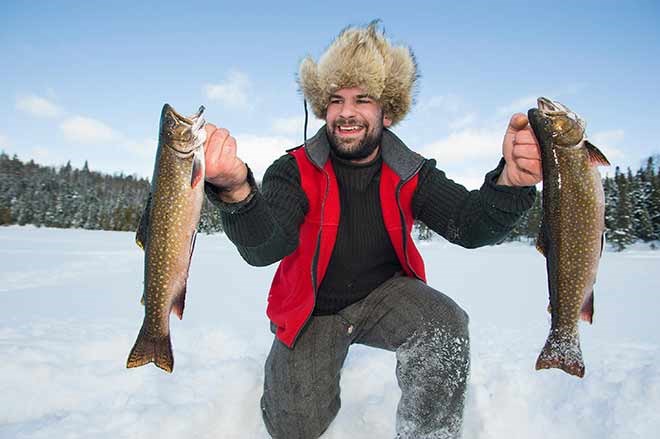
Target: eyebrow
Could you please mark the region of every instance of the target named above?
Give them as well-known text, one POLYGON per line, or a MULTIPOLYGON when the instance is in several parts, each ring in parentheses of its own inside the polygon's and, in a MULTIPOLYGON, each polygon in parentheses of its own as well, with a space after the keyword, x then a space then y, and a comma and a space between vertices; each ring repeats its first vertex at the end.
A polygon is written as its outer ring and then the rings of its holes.
MULTIPOLYGON (((367 94, 361 94, 354 97, 357 99, 365 99, 365 98, 369 99, 373 99, 372 97, 367 94)), ((345 99, 344 97, 336 94, 334 94, 330 96, 330 98, 345 99)))

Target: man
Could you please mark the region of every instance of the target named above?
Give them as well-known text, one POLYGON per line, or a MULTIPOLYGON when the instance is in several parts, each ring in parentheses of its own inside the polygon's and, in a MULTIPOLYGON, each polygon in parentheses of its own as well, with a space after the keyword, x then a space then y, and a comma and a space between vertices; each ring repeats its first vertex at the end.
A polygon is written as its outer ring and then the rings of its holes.
POLYGON ((282 439, 318 439, 335 417, 340 407, 339 375, 350 345, 358 343, 396 352, 396 374, 402 394, 397 411, 396 431, 399 438, 459 438, 469 364, 468 316, 453 300, 425 284, 425 267, 410 235, 415 218, 452 242, 471 248, 500 242, 535 199, 534 185, 541 180, 539 148, 523 114, 514 115, 504 137, 502 162, 486 176, 482 189, 471 192, 450 180, 429 161, 406 147, 388 128, 400 121, 410 109, 417 71, 410 49, 391 45, 373 23, 366 28, 348 28, 341 33, 317 63, 308 58, 301 65, 298 83, 314 114, 327 123, 315 136, 275 161, 264 175, 262 191, 258 190, 247 166, 237 157, 236 142, 227 130, 207 125, 206 160, 206 193, 220 209, 225 230, 246 262, 260 267, 281 260, 269 293, 267 314, 276 337, 265 365, 264 393, 261 402, 264 422, 272 437, 282 439))

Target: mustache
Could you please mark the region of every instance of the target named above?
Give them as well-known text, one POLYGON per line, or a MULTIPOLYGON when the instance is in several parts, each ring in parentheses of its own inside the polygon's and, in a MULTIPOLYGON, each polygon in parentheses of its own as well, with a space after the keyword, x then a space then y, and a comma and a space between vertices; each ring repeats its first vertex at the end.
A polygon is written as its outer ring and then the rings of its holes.
POLYGON ((360 121, 356 118, 347 118, 339 117, 335 120, 334 125, 339 127, 344 126, 360 126, 364 127, 368 125, 360 121))

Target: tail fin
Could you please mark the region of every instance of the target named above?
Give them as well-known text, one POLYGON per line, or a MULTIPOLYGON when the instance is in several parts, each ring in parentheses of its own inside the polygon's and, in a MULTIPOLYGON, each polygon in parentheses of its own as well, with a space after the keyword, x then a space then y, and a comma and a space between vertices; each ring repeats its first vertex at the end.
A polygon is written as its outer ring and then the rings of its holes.
POLYGON ((569 374, 582 378, 585 372, 585 368, 579 341, 579 335, 569 335, 563 334, 556 330, 551 330, 545 345, 536 362, 536 370, 554 368, 558 368, 569 374))
POLYGON ((131 351, 127 360, 127 368, 139 367, 152 362, 158 367, 167 372, 171 373, 173 370, 173 356, 170 335, 164 337, 158 338, 149 337, 146 333, 143 326, 131 351))

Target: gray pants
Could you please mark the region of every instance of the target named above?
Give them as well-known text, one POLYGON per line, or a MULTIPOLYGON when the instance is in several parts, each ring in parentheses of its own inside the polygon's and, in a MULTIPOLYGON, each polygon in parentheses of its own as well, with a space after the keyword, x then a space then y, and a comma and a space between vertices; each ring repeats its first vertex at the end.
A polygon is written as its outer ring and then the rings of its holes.
POLYGON ((396 352, 396 375, 402 395, 398 405, 396 423, 397 439, 452 439, 460 437, 466 384, 469 371, 469 349, 468 316, 453 300, 416 279, 398 276, 385 282, 364 299, 346 308, 336 315, 312 317, 292 350, 275 338, 265 366, 264 394, 261 401, 262 413, 268 431, 274 439, 316 439, 326 430, 340 408, 340 373, 350 345, 356 343, 396 352))

